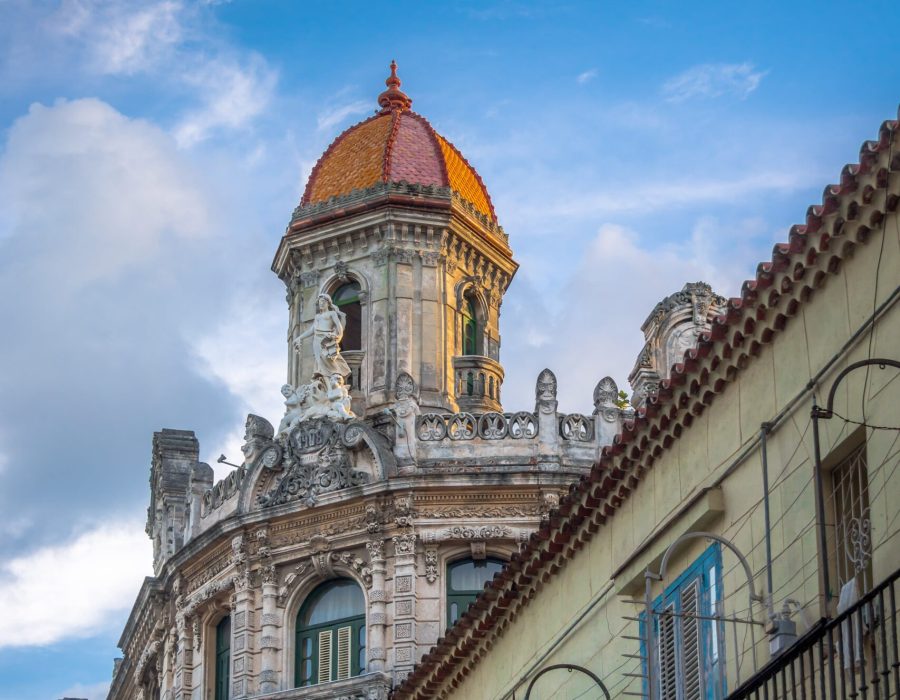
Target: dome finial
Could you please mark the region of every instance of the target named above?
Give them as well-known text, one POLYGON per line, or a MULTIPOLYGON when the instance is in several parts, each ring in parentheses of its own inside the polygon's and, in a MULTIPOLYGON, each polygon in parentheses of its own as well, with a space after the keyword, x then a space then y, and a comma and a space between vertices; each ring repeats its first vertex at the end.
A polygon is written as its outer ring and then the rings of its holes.
POLYGON ((400 110, 409 109, 413 100, 400 90, 401 82, 397 75, 397 63, 392 59, 390 66, 391 75, 384 81, 388 89, 381 93, 378 98, 378 103, 382 108, 380 113, 386 113, 395 110, 400 110))

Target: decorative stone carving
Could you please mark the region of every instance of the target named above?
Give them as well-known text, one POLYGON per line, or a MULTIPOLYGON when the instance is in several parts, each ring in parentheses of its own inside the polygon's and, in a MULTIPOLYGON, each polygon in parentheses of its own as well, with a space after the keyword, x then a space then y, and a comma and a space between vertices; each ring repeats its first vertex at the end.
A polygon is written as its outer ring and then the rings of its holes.
POLYGON ((279 587, 277 600, 279 605, 283 606, 296 581, 306 573, 309 569, 310 563, 305 561, 294 567, 284 578, 281 586, 279 587))
POLYGON ((335 264, 335 275, 338 279, 342 281, 346 281, 350 279, 349 272, 349 268, 346 262, 342 260, 338 260, 335 264))
POLYGON ((400 372, 395 382, 395 394, 398 400, 403 400, 417 397, 417 386, 415 381, 411 375, 406 372, 400 372))
POLYGON ((618 399, 618 388, 615 382, 611 377, 607 376, 600 380, 596 386, 593 393, 594 407, 594 413, 599 414, 603 408, 611 407, 615 407, 618 399))
POLYGON ((536 382, 536 404, 540 412, 547 414, 555 412, 557 405, 557 380, 553 372, 548 369, 544 369, 539 375, 536 382))
POLYGON ((318 271, 309 271, 307 272, 302 272, 300 275, 301 282, 303 286, 307 288, 316 286, 318 281, 318 271))
POLYGON ((434 583, 438 577, 438 551, 436 547, 426 547, 424 554, 425 560, 425 576, 428 583, 434 583))
POLYGON ((487 525, 485 526, 457 526, 426 532, 423 537, 426 542, 436 542, 450 540, 478 540, 509 539, 514 538, 516 534, 512 528, 501 525, 487 525))
POLYGON ((272 492, 260 498, 260 506, 265 507, 296 501, 311 505, 316 503, 318 495, 366 483, 370 475, 353 469, 348 449, 360 441, 362 428, 356 429, 351 425, 333 422, 325 418, 304 421, 291 428, 285 440, 286 466, 285 473, 272 492))
POLYGON ((273 442, 274 430, 271 424, 265 418, 252 414, 248 414, 245 426, 244 444, 240 449, 244 456, 244 466, 248 471, 253 469, 257 464, 262 463, 265 468, 272 469, 277 469, 281 461, 281 447, 273 442))
POLYGON ((580 414, 569 414, 561 417, 559 426, 560 436, 564 439, 579 442, 590 442, 593 438, 593 423, 590 418, 580 414))
POLYGON ((395 553, 398 555, 406 555, 413 554, 415 550, 415 542, 417 537, 415 533, 408 533, 395 536, 392 539, 395 549, 395 553))
POLYGON ((384 552, 384 541, 379 539, 373 539, 366 542, 367 552, 369 553, 370 561, 384 561, 385 557, 384 552))

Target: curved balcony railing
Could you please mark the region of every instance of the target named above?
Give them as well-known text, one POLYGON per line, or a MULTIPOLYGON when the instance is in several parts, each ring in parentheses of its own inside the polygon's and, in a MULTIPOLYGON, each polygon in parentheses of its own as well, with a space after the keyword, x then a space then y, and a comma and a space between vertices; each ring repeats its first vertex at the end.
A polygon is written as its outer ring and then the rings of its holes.
POLYGON ((480 355, 453 356, 455 398, 461 412, 478 413, 498 412, 502 410, 500 394, 504 373, 502 366, 491 358, 480 355))

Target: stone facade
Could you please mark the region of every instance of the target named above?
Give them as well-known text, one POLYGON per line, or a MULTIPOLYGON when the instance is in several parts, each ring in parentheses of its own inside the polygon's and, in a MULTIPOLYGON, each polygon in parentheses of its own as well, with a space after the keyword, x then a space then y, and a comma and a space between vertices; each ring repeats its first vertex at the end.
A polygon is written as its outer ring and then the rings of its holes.
MULTIPOLYGON (((280 422, 253 415, 247 416, 242 464, 215 485, 210 467, 200 462, 198 442, 191 431, 163 430, 154 435, 147 531, 154 544, 154 576, 145 580, 125 629, 109 697, 118 700, 214 700, 221 697, 385 699, 390 689, 403 681, 448 625, 447 568, 458 561, 508 561, 548 518, 575 481, 587 474, 633 414, 610 376, 597 382, 590 416, 558 411, 556 377, 547 369, 535 380, 535 405, 507 412, 501 403, 500 312, 503 296, 517 268, 505 233, 496 222, 488 196, 472 189, 480 180, 455 150, 435 135, 444 155, 448 184, 385 181, 311 202, 308 188, 278 248, 272 269, 286 284, 288 306, 286 416, 280 422), (353 581, 365 597, 364 671, 356 676, 296 689, 298 613, 317 585, 339 579, 353 581), (344 328, 330 298, 349 282, 358 284, 360 347, 322 356, 344 328), (217 625, 228 619, 227 691, 216 686, 223 673, 217 653, 217 625), (454 182, 480 198, 478 207, 463 197, 454 182)), ((667 349, 653 359, 657 371, 674 358, 682 336, 693 338, 709 321, 697 305, 715 297, 706 286, 694 285, 687 315, 680 296, 654 316, 653 342, 667 349)), ((410 107, 390 81, 382 117, 398 120, 410 107)), ((310 180, 334 172, 334 163, 320 161, 310 180)))

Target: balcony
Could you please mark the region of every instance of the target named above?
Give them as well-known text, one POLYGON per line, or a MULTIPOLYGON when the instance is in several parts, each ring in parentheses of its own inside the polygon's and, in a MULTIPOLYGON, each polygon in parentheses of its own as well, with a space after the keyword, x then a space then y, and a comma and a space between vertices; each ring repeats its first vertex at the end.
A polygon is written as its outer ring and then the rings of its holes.
POLYGON ((504 375, 503 367, 491 358, 479 355, 453 356, 454 381, 455 397, 460 411, 471 413, 502 412, 500 390, 504 375))

